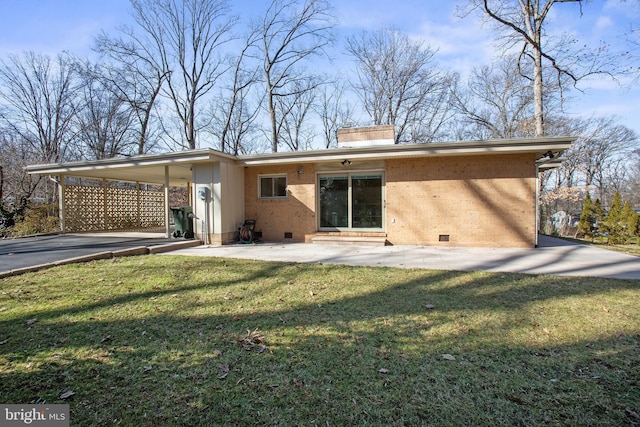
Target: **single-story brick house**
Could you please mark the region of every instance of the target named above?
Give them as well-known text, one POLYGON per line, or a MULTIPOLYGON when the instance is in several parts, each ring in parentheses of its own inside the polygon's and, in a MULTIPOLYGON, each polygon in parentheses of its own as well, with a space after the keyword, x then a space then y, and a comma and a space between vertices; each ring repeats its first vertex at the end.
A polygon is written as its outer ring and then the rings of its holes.
MULTIPOLYGON (((60 184, 62 229, 77 212, 68 209, 73 200, 84 197, 70 191, 65 183, 71 177, 97 178, 105 181, 134 182, 139 191, 141 183, 160 184, 164 189, 164 203, 158 202, 166 231, 169 236, 168 187, 181 186, 189 189, 191 207, 196 218, 194 225, 195 236, 212 244, 224 244, 237 240, 239 226, 249 219, 256 221, 256 229, 264 241, 276 241, 369 243, 505 247, 534 247, 537 242, 538 174, 540 170, 557 166, 561 154, 571 146, 574 137, 553 137, 405 145, 393 144, 393 127, 343 128, 338 133, 339 147, 334 149, 233 156, 210 149, 206 149, 103 160, 28 166, 29 173, 54 176, 60 184)), ((141 194, 108 193, 106 183, 102 192, 93 196, 107 217, 110 204, 118 204, 118 198, 128 198, 130 210, 144 210, 144 206, 154 204, 141 194)), ((138 227, 144 221, 134 219, 138 227)))

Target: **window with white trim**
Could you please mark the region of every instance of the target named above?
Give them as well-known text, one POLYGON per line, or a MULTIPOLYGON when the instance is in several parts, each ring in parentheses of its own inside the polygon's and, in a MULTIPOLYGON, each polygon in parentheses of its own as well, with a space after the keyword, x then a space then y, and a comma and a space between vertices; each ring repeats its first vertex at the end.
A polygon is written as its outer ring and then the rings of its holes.
POLYGON ((259 176, 259 199, 273 199, 286 198, 287 196, 286 187, 287 189, 287 175, 270 175, 268 176, 259 176))
POLYGON ((382 230, 384 226, 384 172, 356 172, 333 174, 323 174, 318 176, 319 224, 319 229, 328 231, 345 229, 372 230, 382 230))

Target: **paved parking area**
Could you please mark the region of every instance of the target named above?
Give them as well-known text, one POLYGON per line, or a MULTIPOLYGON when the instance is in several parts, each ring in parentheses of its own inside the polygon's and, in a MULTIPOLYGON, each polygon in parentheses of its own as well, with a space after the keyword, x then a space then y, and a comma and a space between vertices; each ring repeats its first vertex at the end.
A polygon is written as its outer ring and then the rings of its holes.
POLYGON ((186 241, 173 239, 167 239, 163 234, 153 233, 103 233, 99 234, 71 234, 38 236, 25 238, 0 240, 0 277, 8 272, 39 266, 43 266, 62 262, 66 260, 80 258, 89 258, 98 254, 106 255, 112 252, 138 250, 139 253, 145 248, 173 245, 166 249, 179 247, 178 243, 186 241))
POLYGON ((194 256, 209 256, 291 262, 338 264, 467 271, 480 270, 499 272, 517 272, 521 273, 603 277, 625 279, 640 279, 640 258, 591 246, 578 244, 546 236, 540 236, 538 247, 529 249, 497 248, 426 247, 422 246, 343 246, 302 243, 273 243, 239 244, 223 246, 199 246, 170 252, 170 254, 180 254, 194 256))
POLYGON ((97 234, 40 236, 22 239, 0 240, 0 277, 11 271, 60 263, 71 259, 87 261, 94 257, 109 257, 116 252, 148 253, 153 248, 153 252, 193 256, 207 256, 291 262, 337 264, 468 271, 476 270, 581 276, 603 277, 625 279, 640 279, 640 257, 633 256, 545 236, 540 236, 539 247, 529 249, 495 248, 428 247, 422 246, 345 246, 303 243, 273 243, 239 244, 220 246, 198 246, 186 247, 200 242, 169 239, 160 234, 140 233, 97 234))

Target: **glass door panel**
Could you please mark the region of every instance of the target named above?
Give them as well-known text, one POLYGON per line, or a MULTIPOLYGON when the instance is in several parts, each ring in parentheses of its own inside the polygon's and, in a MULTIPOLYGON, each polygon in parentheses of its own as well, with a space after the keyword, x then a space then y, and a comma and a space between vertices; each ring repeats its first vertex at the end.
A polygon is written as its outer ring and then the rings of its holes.
POLYGON ((352 182, 352 228, 382 228, 383 207, 382 198, 382 176, 378 175, 362 176, 353 175, 351 178, 352 182))
POLYGON ((349 199, 348 195, 349 189, 349 176, 327 176, 320 177, 319 184, 320 216, 320 227, 337 228, 349 228, 349 217, 348 213, 349 207, 349 199))

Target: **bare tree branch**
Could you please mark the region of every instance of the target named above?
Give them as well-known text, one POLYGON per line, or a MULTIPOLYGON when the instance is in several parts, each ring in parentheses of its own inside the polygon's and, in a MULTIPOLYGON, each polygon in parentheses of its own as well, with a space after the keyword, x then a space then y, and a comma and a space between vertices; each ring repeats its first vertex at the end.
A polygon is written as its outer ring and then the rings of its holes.
POLYGON ((325 48, 332 42, 331 31, 334 25, 334 21, 329 12, 329 7, 325 0, 306 0, 301 4, 296 0, 272 0, 261 22, 254 24, 254 28, 260 32, 262 41, 263 69, 265 78, 267 107, 269 114, 271 126, 271 152, 277 152, 279 142, 276 98, 295 94, 295 88, 292 92, 286 88, 296 87, 295 82, 306 78, 299 71, 304 62, 315 56, 326 55, 325 48))

